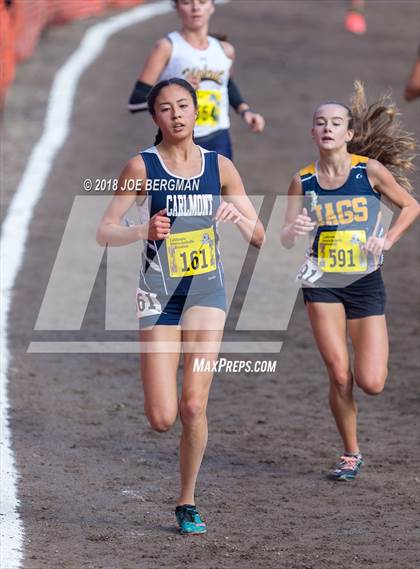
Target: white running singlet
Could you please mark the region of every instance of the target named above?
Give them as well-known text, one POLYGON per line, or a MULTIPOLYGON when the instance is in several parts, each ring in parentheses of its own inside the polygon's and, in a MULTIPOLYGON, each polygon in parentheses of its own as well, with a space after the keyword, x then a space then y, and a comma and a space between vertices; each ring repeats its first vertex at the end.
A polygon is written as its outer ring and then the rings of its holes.
POLYGON ((197 93, 199 108, 199 112, 194 133, 197 138, 207 136, 222 129, 228 129, 230 125, 228 93, 227 88, 232 60, 228 58, 219 41, 208 35, 209 47, 204 50, 194 48, 185 40, 179 32, 175 31, 168 34, 168 38, 172 44, 172 52, 169 62, 161 74, 159 80, 176 77, 187 79, 189 74, 198 75, 200 79, 200 84, 197 93))

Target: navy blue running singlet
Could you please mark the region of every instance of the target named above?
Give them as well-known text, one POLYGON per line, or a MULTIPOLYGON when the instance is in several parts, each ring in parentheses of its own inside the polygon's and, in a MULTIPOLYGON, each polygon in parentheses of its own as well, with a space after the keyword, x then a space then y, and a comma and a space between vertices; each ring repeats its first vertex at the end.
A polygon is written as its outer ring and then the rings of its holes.
POLYGON ((170 235, 164 240, 147 240, 143 254, 139 288, 159 294, 172 295, 183 295, 216 291, 224 288, 224 277, 218 244, 219 240, 216 224, 213 219, 221 201, 221 187, 218 163, 218 153, 199 148, 201 153, 202 165, 200 173, 192 178, 185 178, 171 173, 165 165, 156 146, 141 152, 146 168, 147 178, 145 182, 146 198, 139 206, 141 222, 154 215, 162 209, 166 209, 171 225, 170 235))
POLYGON ((351 154, 351 169, 347 180, 341 187, 334 189, 323 189, 318 182, 316 162, 300 171, 304 200, 309 215, 317 224, 311 234, 312 242, 306 257, 313 262, 310 266, 314 273, 314 279, 319 277, 315 273, 318 269, 331 280, 340 274, 349 275, 367 274, 380 267, 383 261, 382 255, 377 258, 364 250, 364 245, 371 235, 381 237, 384 231, 380 212, 381 194, 373 189, 369 181, 366 169, 368 158, 351 154))

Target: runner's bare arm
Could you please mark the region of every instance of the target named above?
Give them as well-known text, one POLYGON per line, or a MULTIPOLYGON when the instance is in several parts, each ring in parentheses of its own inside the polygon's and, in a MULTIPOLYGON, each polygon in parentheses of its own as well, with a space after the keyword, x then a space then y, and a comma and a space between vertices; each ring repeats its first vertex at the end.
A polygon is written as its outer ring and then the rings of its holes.
POLYGON ((263 245, 265 238, 265 233, 263 225, 259 219, 255 210, 245 191, 242 180, 236 168, 229 159, 219 154, 218 158, 223 200, 215 216, 215 221, 231 221, 237 225, 245 239, 253 245, 259 248, 263 245))
POLYGON ((140 195, 144 194, 144 184, 141 184, 141 191, 124 191, 123 188, 126 187, 127 181, 132 180, 140 185, 139 180, 145 180, 146 172, 143 160, 140 156, 134 156, 125 166, 120 176, 117 190, 106 210, 97 231, 96 238, 99 245, 104 246, 123 246, 147 238, 147 225, 135 225, 131 227, 125 227, 120 225, 122 218, 134 203, 136 199, 136 195, 140 195))
POLYGON ((152 86, 156 83, 161 73, 167 64, 170 58, 172 50, 172 44, 168 38, 161 38, 156 44, 146 60, 144 67, 137 80, 152 86))
POLYGON ((280 233, 280 240, 283 246, 287 248, 292 248, 296 242, 296 238, 300 235, 304 235, 311 231, 315 226, 315 224, 307 214, 306 208, 302 208, 303 199, 302 186, 299 174, 296 174, 293 178, 288 190, 288 202, 285 217, 285 222, 280 233))
MULTIPOLYGON (((263 131, 265 126, 265 120, 262 115, 251 110, 249 104, 244 101, 234 108, 238 114, 240 114, 245 123, 249 125, 252 132, 259 133, 263 131)), ((226 41, 219 41, 226 55, 234 62, 236 55, 234 47, 230 43, 226 41)), ((230 72, 230 80, 233 76, 233 63, 230 72)), ((237 87, 236 90, 238 92, 237 87)))
MULTIPOLYGON (((233 80, 233 76, 234 62, 236 57, 236 53, 235 49, 233 45, 226 41, 219 41, 227 57, 232 60, 232 64, 229 71, 229 78, 233 80)), ((239 113, 249 108, 250 108, 248 104, 244 101, 238 106, 234 109, 239 113)), ((229 84, 228 87, 229 90, 229 84)))
POLYGON ((148 107, 147 102, 148 95, 152 87, 157 81, 160 74, 169 60, 171 51, 171 43, 166 37, 157 42, 154 48, 150 54, 141 73, 134 86, 128 102, 128 110, 132 113, 146 111, 148 107))
POLYGON ((249 105, 245 101, 240 93, 235 81, 234 87, 235 93, 234 92, 233 102, 231 99, 231 84, 233 84, 233 65, 236 55, 235 49, 231 44, 226 41, 221 41, 220 43, 224 51, 228 58, 232 60, 232 64, 230 68, 229 75, 228 89, 229 101, 230 105, 232 105, 236 112, 240 113, 244 110, 248 109, 249 105), (237 104, 235 100, 239 97, 239 104, 237 104))
POLYGON ((383 249, 388 250, 396 243, 414 222, 420 214, 420 206, 416 199, 411 195, 396 181, 394 177, 388 169, 378 161, 372 159, 367 162, 367 173, 372 186, 377 191, 383 194, 394 204, 398 206, 401 210, 396 220, 384 239, 383 249))
POLYGON ((420 96, 420 45, 416 61, 413 66, 411 71, 410 76, 405 87, 404 96, 407 101, 411 101, 415 99, 420 96))
POLYGON ((236 55, 235 50, 232 44, 227 41, 221 39, 220 43, 227 57, 233 61, 234 61, 236 55))

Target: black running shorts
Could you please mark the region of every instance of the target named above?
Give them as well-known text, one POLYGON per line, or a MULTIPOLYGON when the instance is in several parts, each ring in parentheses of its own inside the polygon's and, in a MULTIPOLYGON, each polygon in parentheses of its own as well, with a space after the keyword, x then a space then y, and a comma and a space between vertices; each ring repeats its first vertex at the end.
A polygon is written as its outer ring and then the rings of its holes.
POLYGON ((302 288, 305 303, 310 302, 339 303, 343 304, 346 314, 347 319, 354 319, 377 315, 383 315, 385 311, 386 297, 386 292, 380 268, 371 273, 342 288, 302 288))

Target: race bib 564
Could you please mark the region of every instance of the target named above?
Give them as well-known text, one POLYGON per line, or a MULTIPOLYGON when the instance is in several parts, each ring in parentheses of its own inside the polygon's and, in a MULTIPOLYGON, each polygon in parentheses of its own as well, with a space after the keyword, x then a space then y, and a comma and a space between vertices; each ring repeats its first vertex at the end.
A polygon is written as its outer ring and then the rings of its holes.
POLYGON ((198 116, 196 122, 197 125, 202 126, 217 126, 219 121, 221 100, 221 92, 216 90, 213 91, 209 90, 199 90, 196 92, 198 101, 198 116))

